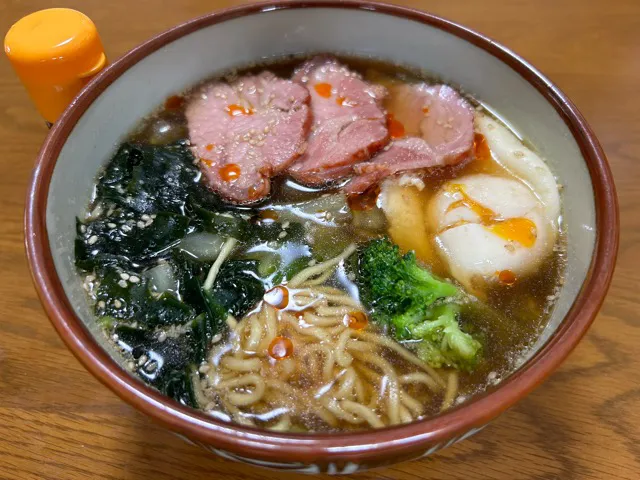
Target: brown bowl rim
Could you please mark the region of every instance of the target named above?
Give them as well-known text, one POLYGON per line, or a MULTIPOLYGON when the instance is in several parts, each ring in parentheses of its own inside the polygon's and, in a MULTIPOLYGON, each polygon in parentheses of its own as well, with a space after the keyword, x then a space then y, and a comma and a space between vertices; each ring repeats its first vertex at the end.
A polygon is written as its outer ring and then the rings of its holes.
POLYGON ((34 284, 48 316, 68 348, 92 374, 127 402, 169 428, 193 440, 227 451, 264 460, 306 462, 334 460, 379 463, 380 455, 406 457, 408 452, 416 453, 422 448, 442 443, 486 424, 538 386, 568 355, 588 329, 603 302, 613 274, 618 247, 619 227, 618 209, 614 183, 605 155, 594 133, 573 103, 550 81, 524 59, 487 37, 461 25, 415 9, 368 1, 294 0, 258 3, 220 10, 186 22, 157 35, 129 52, 109 66, 76 97, 49 133, 39 153, 28 191, 25 213, 25 244, 34 284), (46 228, 46 208, 50 179, 60 151, 78 120, 97 97, 124 72, 145 57, 165 45, 199 29, 242 16, 283 9, 324 8, 367 10, 412 20, 450 33, 479 47, 504 62, 531 84, 552 104, 570 129, 587 163, 594 191, 597 229, 594 254, 584 283, 570 310, 550 340, 521 368, 497 387, 442 415, 406 425, 370 431, 342 434, 307 434, 277 433, 219 421, 167 398, 124 371, 101 347, 74 313, 55 270, 46 228))

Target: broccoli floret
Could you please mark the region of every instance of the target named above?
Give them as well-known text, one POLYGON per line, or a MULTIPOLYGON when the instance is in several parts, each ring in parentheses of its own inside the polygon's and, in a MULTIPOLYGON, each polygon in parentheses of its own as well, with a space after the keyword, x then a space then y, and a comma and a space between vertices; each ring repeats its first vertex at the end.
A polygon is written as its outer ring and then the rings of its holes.
POLYGON ((457 321, 459 310, 454 302, 460 292, 455 285, 437 279, 425 268, 419 265, 413 252, 401 255, 399 247, 386 238, 372 240, 360 250, 358 258, 357 278, 363 303, 368 307, 374 320, 389 325, 398 340, 422 340, 418 343, 417 352, 421 359, 436 367, 446 366, 465 369, 471 368, 479 355, 481 345, 469 335, 461 330, 457 321))
POLYGON ((424 361, 436 368, 448 366, 469 370, 475 363, 482 345, 470 335, 461 330, 456 319, 459 309, 456 305, 450 303, 432 309, 432 320, 426 320, 409 328, 413 339, 423 339, 417 346, 417 354, 424 361))
POLYGON ((449 283, 439 281, 426 270, 417 264, 414 252, 410 252, 402 256, 399 251, 399 247, 385 238, 380 238, 369 242, 360 252, 358 266, 358 278, 364 302, 369 305, 378 317, 384 317, 384 321, 391 317, 395 317, 416 308, 420 309, 433 303, 439 298, 449 297, 457 295, 458 291, 457 287, 449 283))

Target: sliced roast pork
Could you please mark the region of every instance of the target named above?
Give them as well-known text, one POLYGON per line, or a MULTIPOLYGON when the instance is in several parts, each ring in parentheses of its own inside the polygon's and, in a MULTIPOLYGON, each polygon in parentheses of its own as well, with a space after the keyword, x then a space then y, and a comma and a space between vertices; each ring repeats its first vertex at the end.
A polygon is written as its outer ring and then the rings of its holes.
POLYGON ((357 176, 345 187, 348 194, 361 193, 386 177, 396 173, 457 164, 466 158, 473 145, 473 108, 453 89, 447 85, 405 84, 391 86, 388 106, 395 122, 400 122, 401 130, 418 136, 395 139, 385 150, 371 161, 359 164, 354 167, 357 176))
POLYGON ((270 72, 263 72, 259 75, 243 77, 231 84, 220 82, 207 85, 197 92, 186 108, 190 139, 195 154, 212 189, 230 201, 239 204, 256 202, 270 193, 270 178, 286 169, 304 150, 310 122, 309 94, 306 88, 289 80, 280 79, 270 72))
POLYGON ((306 153, 288 169, 291 176, 302 183, 310 185, 319 185, 351 175, 353 164, 367 160, 388 143, 388 132, 385 115, 382 108, 382 102, 386 94, 384 87, 367 83, 357 74, 333 59, 322 57, 306 62, 294 75, 294 80, 307 87, 311 96, 311 107, 313 120, 306 153))

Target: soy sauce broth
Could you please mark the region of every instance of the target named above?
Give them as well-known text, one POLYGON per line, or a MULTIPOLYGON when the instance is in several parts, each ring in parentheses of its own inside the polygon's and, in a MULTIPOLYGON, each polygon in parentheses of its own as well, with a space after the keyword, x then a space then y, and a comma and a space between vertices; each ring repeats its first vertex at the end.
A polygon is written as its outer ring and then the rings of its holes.
MULTIPOLYGON (((484 292, 483 298, 471 302, 462 310, 461 323, 469 332, 479 335, 484 346, 482 360, 473 372, 460 372, 459 401, 500 381, 517 367, 522 356, 538 337, 546 325, 561 285, 565 266, 564 239, 562 231, 553 253, 542 264, 536 273, 511 285, 495 285, 484 292)), ((344 217, 334 226, 311 222, 311 234, 300 240, 287 241, 276 253, 290 263, 301 257, 321 261, 339 253, 350 242, 360 242, 386 233, 387 225, 384 214, 380 213, 373 228, 359 223, 355 214, 344 211, 344 217)), ((128 137, 129 141, 154 145, 165 145, 188 140, 188 132, 184 112, 185 104, 197 88, 171 97, 154 113, 141 121, 139 126, 128 137)), ((288 205, 317 200, 321 197, 337 193, 340 185, 321 189, 306 187, 286 178, 275 178, 270 198, 258 205, 250 207, 230 207, 230 211, 255 215, 258 221, 268 220, 264 212, 276 219, 297 217, 300 213, 288 205)), ((509 177, 508 173, 491 157, 481 137, 476 136, 476 155, 481 159, 451 168, 434 169, 424 180, 424 189, 411 193, 418 196, 423 210, 444 181, 469 174, 482 173, 509 177)), ((435 79, 420 72, 375 60, 341 57, 341 61, 364 76, 367 80, 387 84, 398 82, 431 81, 435 79)), ((295 67, 301 63, 301 58, 288 58, 274 63, 255 65, 247 69, 232 72, 222 77, 231 80, 238 75, 260 71, 266 68, 283 77, 289 77, 295 67)), ((357 287, 342 266, 327 283, 357 296, 357 287)), ((439 257, 421 258, 437 275, 449 277, 446 266, 439 257)), ((266 243, 238 252, 237 258, 253 258, 257 253, 268 251, 270 247, 266 243)), ((277 284, 274 279, 265 281, 265 290, 277 284)), ((470 97, 470 102, 480 111, 483 107, 470 97)), ((436 414, 438 409, 433 406, 429 408, 430 414, 436 414)))

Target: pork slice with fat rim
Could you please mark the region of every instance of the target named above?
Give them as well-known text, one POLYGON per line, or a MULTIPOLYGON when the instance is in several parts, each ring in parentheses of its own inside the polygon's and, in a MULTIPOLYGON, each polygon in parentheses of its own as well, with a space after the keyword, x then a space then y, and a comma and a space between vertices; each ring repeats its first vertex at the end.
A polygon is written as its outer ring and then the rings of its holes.
POLYGON ((309 94, 306 88, 292 81, 279 78, 270 72, 263 72, 254 76, 244 76, 232 83, 216 82, 204 86, 193 95, 186 108, 186 115, 192 148, 202 171, 212 189, 231 202, 241 204, 256 202, 270 194, 270 178, 283 171, 304 152, 310 121, 309 94))
POLYGON ((471 105, 452 88, 446 85, 429 85, 422 83, 395 85, 390 88, 391 98, 388 105, 395 120, 403 124, 408 132, 414 133, 418 136, 395 139, 385 150, 370 161, 359 164, 354 167, 356 175, 347 185, 345 189, 349 194, 361 193, 388 176, 399 173, 458 164, 465 159, 472 148, 474 135, 474 114, 471 105))
POLYGON ((293 80, 308 88, 311 99, 312 125, 305 154, 289 168, 290 175, 299 182, 310 185, 319 185, 349 176, 352 172, 351 166, 356 163, 368 160, 388 143, 389 137, 385 114, 382 107, 382 102, 386 94, 386 88, 365 82, 359 74, 352 71, 332 58, 319 57, 306 63, 294 73, 293 80))

